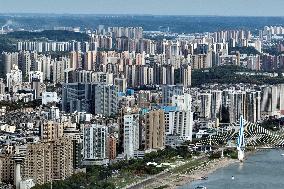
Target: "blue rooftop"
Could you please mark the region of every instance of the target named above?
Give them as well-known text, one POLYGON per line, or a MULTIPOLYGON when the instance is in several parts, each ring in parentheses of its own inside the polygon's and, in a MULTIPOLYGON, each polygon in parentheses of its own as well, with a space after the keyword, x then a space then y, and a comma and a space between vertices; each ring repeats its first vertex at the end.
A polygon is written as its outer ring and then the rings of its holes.
POLYGON ((175 106, 160 106, 162 107, 158 107, 167 113, 168 112, 176 111, 179 109, 175 106))

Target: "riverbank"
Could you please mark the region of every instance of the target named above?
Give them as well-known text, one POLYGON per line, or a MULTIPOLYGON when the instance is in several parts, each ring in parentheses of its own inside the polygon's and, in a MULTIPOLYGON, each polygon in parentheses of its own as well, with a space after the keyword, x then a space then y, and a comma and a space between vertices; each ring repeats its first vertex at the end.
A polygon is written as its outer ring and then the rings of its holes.
POLYGON ((174 189, 191 182, 202 179, 202 177, 207 177, 208 175, 221 168, 223 168, 231 164, 238 162, 238 161, 233 159, 227 158, 223 158, 211 160, 207 158, 201 158, 203 159, 198 159, 186 162, 178 167, 169 170, 155 176, 140 183, 126 188, 131 189, 174 189))
MULTIPOLYGON (((203 179, 209 175, 213 173, 219 169, 221 169, 235 163, 237 163, 240 161, 228 157, 210 160, 208 157, 204 156, 202 157, 196 158, 189 161, 185 162, 174 168, 169 169, 157 175, 155 175, 150 178, 130 186, 124 188, 129 189, 175 189, 186 184, 199 180, 203 179)), ((247 157, 255 153, 257 150, 252 150, 245 153, 247 157)))
POLYGON ((211 174, 217 170, 228 166, 234 163, 240 162, 238 160, 227 158, 223 158, 221 159, 217 159, 209 161, 203 166, 200 166, 198 167, 194 170, 190 172, 187 172, 183 174, 178 173, 172 176, 176 177, 176 179, 172 180, 167 185, 166 184, 164 188, 170 189, 174 189, 191 182, 198 180, 200 180, 207 177, 211 174))
POLYGON ((258 189, 279 188, 283 188, 284 182, 283 178, 282 178, 284 170, 283 161, 283 156, 280 155, 284 153, 284 149, 268 149, 264 150, 258 150, 257 153, 247 156, 246 160, 242 163, 235 163, 230 165, 225 168, 222 168, 209 175, 208 180, 197 181, 185 184, 177 189, 192 189, 198 186, 205 186, 210 189, 238 189, 243 188, 258 189), (232 174, 235 178, 233 181, 231 178, 232 174))
MULTIPOLYGON (((203 178, 205 178, 209 175, 220 169, 224 168, 230 165, 235 163, 239 163, 239 160, 226 157, 226 158, 215 159, 213 160, 208 162, 205 166, 197 167, 197 169, 191 172, 189 172, 185 174, 177 174, 176 176, 180 177, 179 178, 171 181, 170 184, 164 186, 163 188, 168 189, 174 189, 184 185, 195 181, 200 180, 203 178)), ((259 150, 251 150, 246 153, 246 157, 250 156, 257 152, 259 150)))

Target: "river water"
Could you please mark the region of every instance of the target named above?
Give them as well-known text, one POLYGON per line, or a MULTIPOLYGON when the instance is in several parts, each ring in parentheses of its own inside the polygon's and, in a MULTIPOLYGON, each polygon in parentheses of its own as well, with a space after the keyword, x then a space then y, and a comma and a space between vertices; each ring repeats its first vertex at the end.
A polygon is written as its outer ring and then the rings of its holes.
POLYGON ((262 150, 264 151, 259 151, 253 155, 249 156, 244 163, 236 163, 224 168, 218 170, 208 176, 208 180, 197 181, 183 186, 179 187, 179 189, 194 189, 198 186, 204 186, 208 189, 284 189, 284 157, 280 154, 284 154, 284 150, 262 150), (233 175, 234 179, 231 179, 233 175))

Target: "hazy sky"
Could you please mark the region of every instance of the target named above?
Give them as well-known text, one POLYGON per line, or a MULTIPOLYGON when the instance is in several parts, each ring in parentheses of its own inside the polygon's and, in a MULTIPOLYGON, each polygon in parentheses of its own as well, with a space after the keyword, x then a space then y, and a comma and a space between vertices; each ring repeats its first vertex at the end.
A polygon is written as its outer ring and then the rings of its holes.
POLYGON ((284 16, 284 0, 0 0, 0 12, 3 13, 68 13, 104 14, 145 14, 168 15, 228 15, 265 16, 284 16))

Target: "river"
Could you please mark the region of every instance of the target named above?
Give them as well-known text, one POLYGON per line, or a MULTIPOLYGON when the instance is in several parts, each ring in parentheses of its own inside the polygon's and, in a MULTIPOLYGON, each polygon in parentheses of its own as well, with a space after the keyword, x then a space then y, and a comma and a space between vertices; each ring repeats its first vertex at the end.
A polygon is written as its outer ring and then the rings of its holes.
POLYGON ((180 189, 194 189, 198 186, 204 186, 208 189, 280 189, 284 189, 284 157, 280 154, 284 154, 284 150, 263 150, 257 152, 246 159, 244 163, 236 163, 224 168, 218 170, 208 176, 208 180, 196 181, 185 185, 178 188, 180 189), (234 179, 231 179, 233 175, 234 179))

